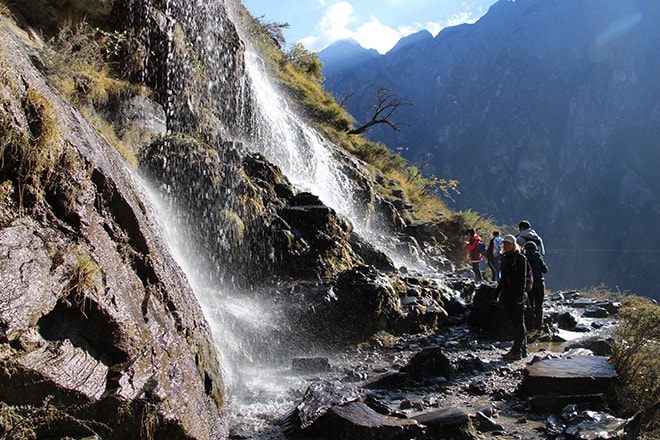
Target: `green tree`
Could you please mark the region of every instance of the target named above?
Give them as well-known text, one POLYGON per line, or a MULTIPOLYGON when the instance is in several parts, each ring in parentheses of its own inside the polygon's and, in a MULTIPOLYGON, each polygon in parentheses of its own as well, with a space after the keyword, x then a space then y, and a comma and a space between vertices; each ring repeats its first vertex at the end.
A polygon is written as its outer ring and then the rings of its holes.
POLYGON ((322 82, 324 78, 322 74, 322 63, 319 59, 317 54, 309 51, 300 43, 295 43, 290 50, 286 53, 285 58, 288 61, 294 66, 297 71, 306 75, 318 83, 322 82))

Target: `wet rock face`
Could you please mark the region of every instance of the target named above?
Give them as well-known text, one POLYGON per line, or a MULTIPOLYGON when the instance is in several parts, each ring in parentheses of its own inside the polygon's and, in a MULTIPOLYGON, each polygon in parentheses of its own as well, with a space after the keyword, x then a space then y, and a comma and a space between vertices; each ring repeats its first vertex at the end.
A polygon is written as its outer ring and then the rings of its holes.
POLYGON ((244 88, 240 86, 244 73, 243 46, 222 1, 176 0, 166 2, 125 0, 32 0, 16 2, 12 8, 27 24, 47 37, 55 36, 62 27, 84 21, 123 38, 127 46, 115 50, 122 75, 139 83, 144 83, 154 91, 154 99, 166 109, 168 128, 174 131, 202 132, 206 138, 217 138, 220 131, 236 133, 243 129, 235 123, 241 120, 239 112, 247 109, 244 88))
POLYGON ((349 241, 353 226, 331 208, 322 204, 316 196, 309 193, 296 193, 280 169, 266 160, 262 155, 243 152, 241 145, 212 145, 186 138, 168 138, 154 143, 145 150, 141 167, 157 184, 166 189, 166 196, 175 205, 184 208, 186 216, 180 219, 191 237, 207 255, 207 260, 212 261, 219 255, 225 255, 224 268, 210 268, 221 272, 218 276, 234 278, 236 284, 243 286, 279 278, 317 279, 333 275, 364 262, 352 248, 349 241))
POLYGON ((220 411, 224 401, 224 385, 210 331, 187 281, 168 253, 150 217, 152 211, 141 201, 141 189, 132 182, 116 152, 73 110, 52 91, 3 29, 0 38, 3 49, 0 118, 9 147, 2 150, 0 229, 0 350, 2 354, 0 373, 0 400, 15 407, 19 417, 29 418, 34 429, 64 437, 137 438, 147 417, 154 438, 221 438, 226 426, 220 411), (32 153, 51 165, 43 168, 36 161, 21 167, 32 153))
POLYGON ((155 93, 155 100, 165 108, 170 132, 199 133, 207 140, 219 140, 221 133, 236 135, 249 128, 242 126, 241 121, 250 121, 243 112, 249 113, 248 97, 243 93, 249 93, 244 85, 244 47, 228 14, 224 1, 189 0, 149 1, 116 0, 115 12, 118 30, 135 36, 133 43, 136 49, 127 54, 122 64, 128 71, 124 73, 137 83, 145 82, 155 93))

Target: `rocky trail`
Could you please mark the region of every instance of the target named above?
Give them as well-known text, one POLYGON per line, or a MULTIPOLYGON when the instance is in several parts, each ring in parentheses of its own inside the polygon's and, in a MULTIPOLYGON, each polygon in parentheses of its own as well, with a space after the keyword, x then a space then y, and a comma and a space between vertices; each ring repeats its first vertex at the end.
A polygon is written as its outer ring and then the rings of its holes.
POLYGON ((609 414, 616 374, 607 360, 607 338, 617 320, 609 313, 593 318, 596 309, 616 308, 616 304, 583 298, 577 292, 556 294, 546 299, 545 313, 551 331, 529 333, 527 358, 515 361, 501 358, 512 345, 509 341, 491 336, 485 331, 466 322, 472 305, 468 303, 465 313, 453 317, 449 326, 433 334, 395 337, 384 333, 377 334, 370 342, 327 357, 297 359, 279 371, 280 378, 297 379, 288 396, 292 403, 281 405, 279 411, 236 415, 230 428, 230 438, 282 439, 287 438, 393 438, 476 438, 529 439, 564 438, 593 439, 619 438, 635 429, 634 420, 617 419, 609 414))

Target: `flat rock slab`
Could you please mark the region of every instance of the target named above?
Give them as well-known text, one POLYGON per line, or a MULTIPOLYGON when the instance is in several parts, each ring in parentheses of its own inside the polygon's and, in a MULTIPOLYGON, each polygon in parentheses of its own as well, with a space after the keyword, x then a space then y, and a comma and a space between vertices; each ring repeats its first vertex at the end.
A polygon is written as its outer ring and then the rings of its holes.
POLYGON ((605 356, 590 356, 583 355, 564 358, 547 359, 528 366, 525 370, 522 388, 528 395, 551 394, 571 395, 605 393, 610 392, 618 376, 613 366, 605 356))
POLYGON ((361 402, 351 402, 347 404, 330 408, 326 414, 316 422, 313 428, 316 438, 326 438, 336 440, 370 439, 405 440, 418 437, 424 433, 424 427, 420 425, 414 420, 397 418, 379 414, 361 402))
POLYGON ((467 427, 469 422, 469 415, 464 409, 456 407, 450 407, 415 416, 413 420, 428 428, 428 434, 433 438, 455 438, 460 437, 459 433, 467 427))

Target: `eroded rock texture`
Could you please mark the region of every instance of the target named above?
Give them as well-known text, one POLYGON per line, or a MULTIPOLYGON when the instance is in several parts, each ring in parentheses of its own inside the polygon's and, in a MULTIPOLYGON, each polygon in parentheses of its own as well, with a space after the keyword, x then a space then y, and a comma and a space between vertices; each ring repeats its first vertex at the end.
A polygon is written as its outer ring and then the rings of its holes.
POLYGON ((97 435, 103 439, 126 438, 224 438, 225 422, 221 413, 224 389, 217 354, 200 308, 181 271, 169 255, 136 184, 115 152, 81 117, 51 89, 23 53, 6 28, 0 29, 0 127, 2 140, 0 186, 0 404, 15 406, 19 418, 27 419, 36 434, 75 438, 97 435))

